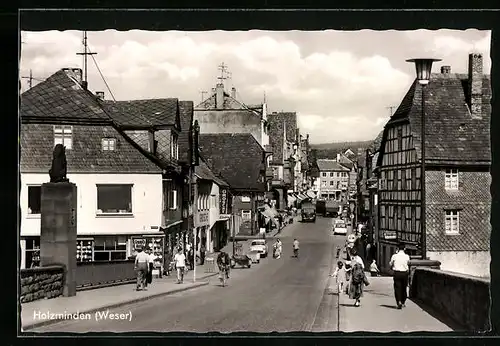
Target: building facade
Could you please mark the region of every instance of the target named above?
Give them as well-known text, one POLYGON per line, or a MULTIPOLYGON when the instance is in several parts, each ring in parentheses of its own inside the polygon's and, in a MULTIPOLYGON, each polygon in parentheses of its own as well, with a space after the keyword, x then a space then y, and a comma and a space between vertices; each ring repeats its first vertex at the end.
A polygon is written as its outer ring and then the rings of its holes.
POLYGON ((491 109, 490 105, 491 91, 489 76, 483 74, 482 54, 469 54, 469 74, 452 74, 450 66, 444 66, 439 74, 432 74, 430 82, 426 89, 425 109, 426 119, 426 168, 425 173, 426 195, 421 195, 421 140, 420 133, 422 86, 414 82, 398 109, 385 127, 378 164, 380 171, 379 194, 379 257, 381 266, 386 269, 388 261, 398 242, 405 243, 410 254, 441 261, 441 269, 479 276, 489 276, 489 239, 491 230, 490 217, 491 196, 489 190, 491 179, 489 171, 491 162, 489 126, 491 109), (421 216, 424 211, 427 220, 424 228, 421 223, 421 216), (421 211, 423 197, 427 208, 421 211), (425 228, 425 238, 422 232, 425 228))
POLYGON ((319 198, 326 200, 332 200, 340 202, 346 202, 348 199, 349 175, 350 170, 333 159, 318 159, 317 163, 319 171, 319 189, 318 194, 319 198))
POLYGON ((41 185, 50 181, 48 172, 51 167, 53 149, 57 143, 66 146, 67 176, 77 187, 77 263, 83 262, 125 260, 134 253, 134 240, 138 237, 149 237, 162 248, 164 236, 162 230, 162 169, 147 156, 142 153, 140 148, 117 127, 101 107, 95 95, 84 88, 81 82, 81 69, 63 69, 21 95, 21 156, 20 160, 21 180, 20 202, 22 219, 20 228, 21 268, 37 266, 39 261, 41 222, 41 185))

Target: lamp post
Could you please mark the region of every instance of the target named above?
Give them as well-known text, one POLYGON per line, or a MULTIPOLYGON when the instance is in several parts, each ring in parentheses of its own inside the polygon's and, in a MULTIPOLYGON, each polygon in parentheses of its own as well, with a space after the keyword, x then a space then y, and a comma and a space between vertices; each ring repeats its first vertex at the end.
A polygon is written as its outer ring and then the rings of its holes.
POLYGON ((425 58, 418 58, 414 59, 408 59, 407 62, 411 62, 415 64, 418 83, 421 85, 421 90, 422 94, 421 99, 421 223, 421 243, 422 259, 426 259, 426 196, 425 181, 426 183, 425 174, 425 152, 425 129, 426 125, 425 118, 425 86, 429 83, 431 74, 432 66, 433 62, 441 61, 441 59, 425 58))
POLYGON ((197 187, 194 175, 195 171, 195 167, 199 165, 199 136, 200 128, 199 124, 196 119, 193 125, 190 130, 190 156, 189 179, 189 194, 193 212, 193 224, 192 228, 193 236, 193 251, 194 255, 193 262, 193 281, 196 282, 196 265, 197 239, 196 229, 198 205, 197 200, 197 187))

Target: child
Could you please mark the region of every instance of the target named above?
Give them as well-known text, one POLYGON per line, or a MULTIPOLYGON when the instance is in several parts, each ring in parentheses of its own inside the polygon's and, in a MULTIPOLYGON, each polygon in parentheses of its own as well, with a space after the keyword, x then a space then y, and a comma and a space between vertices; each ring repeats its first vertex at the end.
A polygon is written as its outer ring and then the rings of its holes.
POLYGON ((341 291, 342 292, 345 285, 346 277, 346 273, 343 262, 338 260, 337 264, 337 268, 336 268, 334 273, 330 275, 330 276, 335 278, 338 289, 339 295, 341 291))
POLYGON ((378 276, 379 272, 379 270, 378 268, 375 260, 373 260, 370 266, 370 272, 372 277, 374 277, 378 276))

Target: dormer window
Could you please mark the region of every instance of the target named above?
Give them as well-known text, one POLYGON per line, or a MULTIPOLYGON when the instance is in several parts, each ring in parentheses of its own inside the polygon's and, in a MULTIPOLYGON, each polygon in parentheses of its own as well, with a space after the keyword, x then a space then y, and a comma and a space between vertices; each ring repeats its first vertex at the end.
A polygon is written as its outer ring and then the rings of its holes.
POLYGON ((72 149, 72 126, 59 125, 55 125, 54 128, 54 146, 58 144, 62 144, 66 149, 72 149))
POLYGON ((105 151, 114 151, 116 148, 116 139, 114 138, 103 138, 102 141, 102 150, 105 151))

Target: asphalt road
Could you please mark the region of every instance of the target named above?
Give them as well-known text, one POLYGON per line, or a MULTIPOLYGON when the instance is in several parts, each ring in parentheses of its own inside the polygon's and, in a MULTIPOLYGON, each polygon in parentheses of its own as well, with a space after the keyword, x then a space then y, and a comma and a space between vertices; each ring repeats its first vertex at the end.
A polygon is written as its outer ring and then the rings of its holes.
POLYGON ((145 331, 211 332, 210 331, 228 332, 249 331, 260 332, 315 331, 337 331, 337 295, 328 294, 329 274, 336 262, 335 258, 336 246, 344 244, 346 236, 332 236, 331 225, 331 218, 318 217, 315 223, 304 223, 296 222, 285 229, 280 237, 283 243, 283 256, 279 259, 267 258, 249 268, 234 268, 227 286, 221 287, 216 276, 211 278, 210 284, 203 287, 114 309, 110 313, 132 313, 132 320, 80 320, 66 321, 32 330, 36 332, 145 331), (294 237, 300 241, 300 254, 298 259, 292 257, 292 244, 294 237))

